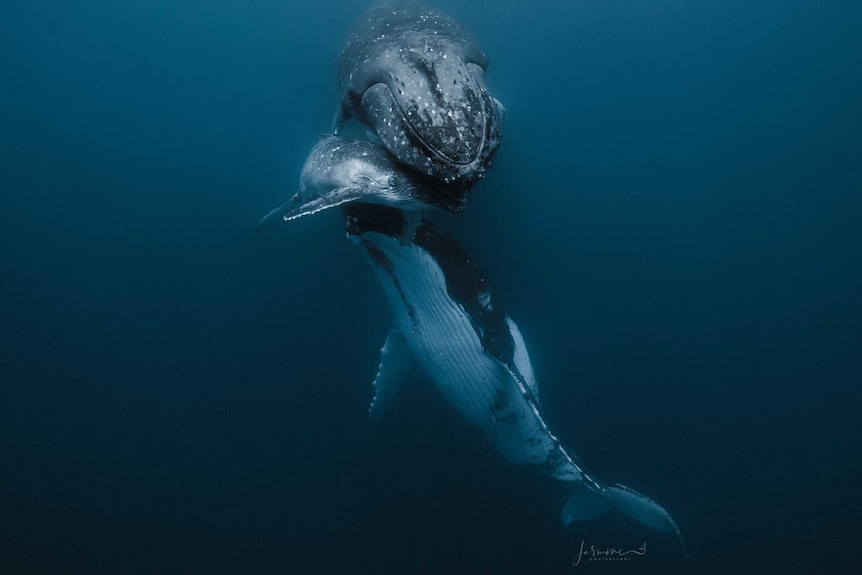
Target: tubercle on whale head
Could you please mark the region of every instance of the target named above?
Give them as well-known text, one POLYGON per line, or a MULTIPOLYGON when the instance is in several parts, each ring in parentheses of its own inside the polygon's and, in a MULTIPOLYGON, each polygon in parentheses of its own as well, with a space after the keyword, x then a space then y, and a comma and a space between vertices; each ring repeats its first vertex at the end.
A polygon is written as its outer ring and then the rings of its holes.
POLYGON ((467 80, 470 71, 464 71, 463 90, 456 95, 438 99, 419 91, 393 92, 387 84, 379 83, 372 86, 363 94, 360 108, 356 112, 356 118, 371 130, 397 159, 417 172, 443 183, 466 190, 472 187, 491 166, 502 138, 503 108, 479 83, 467 80))
POLYGON ((485 71, 489 64, 487 57, 461 25, 452 18, 414 1, 375 2, 361 17, 339 53, 338 68, 341 103, 334 125, 341 126, 346 119, 353 118, 366 125, 395 157, 416 171, 462 191, 469 189, 490 166, 499 144, 503 117, 501 105, 488 93, 485 83, 485 71))

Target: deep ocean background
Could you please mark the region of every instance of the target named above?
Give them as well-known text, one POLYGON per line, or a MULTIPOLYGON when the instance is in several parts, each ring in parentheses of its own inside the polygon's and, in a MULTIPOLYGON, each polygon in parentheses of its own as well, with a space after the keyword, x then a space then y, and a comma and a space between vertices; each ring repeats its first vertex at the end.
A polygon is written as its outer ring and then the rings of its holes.
POLYGON ((485 269, 493 291, 524 332, 542 390, 545 418, 603 480, 626 482, 670 509, 686 537, 691 557, 683 562, 675 545, 613 518, 566 530, 556 520, 563 498, 550 484, 499 462, 417 374, 382 426, 366 419, 379 352, 391 323, 382 293, 359 251, 344 239, 341 218, 334 210, 255 236, 257 219, 293 194, 306 153, 329 125, 336 103, 335 57, 365 1, 22 1, 0 4, 0 549, 0 574, 371 573, 855 573, 862 559, 862 199, 862 3, 841 1, 469 2, 438 0, 433 4, 463 23, 490 56, 489 86, 508 109, 503 145, 489 176, 471 194, 466 212, 442 221, 485 269), (648 554, 632 562, 570 565, 581 543, 635 548, 647 541, 648 554))

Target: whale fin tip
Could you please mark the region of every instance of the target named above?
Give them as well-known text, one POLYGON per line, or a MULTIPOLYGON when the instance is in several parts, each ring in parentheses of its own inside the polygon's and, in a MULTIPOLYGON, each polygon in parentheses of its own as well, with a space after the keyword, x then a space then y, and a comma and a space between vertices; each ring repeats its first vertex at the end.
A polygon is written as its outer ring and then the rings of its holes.
POLYGON ((369 416, 374 420, 379 422, 388 408, 410 369, 413 359, 403 335, 396 329, 392 329, 389 334, 385 343, 381 350, 381 357, 377 375, 373 384, 376 393, 369 409, 369 416))

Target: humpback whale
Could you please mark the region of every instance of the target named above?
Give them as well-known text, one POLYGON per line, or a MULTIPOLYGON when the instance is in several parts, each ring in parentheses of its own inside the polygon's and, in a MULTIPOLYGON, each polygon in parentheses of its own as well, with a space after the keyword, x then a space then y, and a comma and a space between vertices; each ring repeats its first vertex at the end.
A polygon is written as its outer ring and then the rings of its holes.
POLYGON ((282 221, 289 221, 341 205, 358 201, 396 206, 404 210, 414 212, 430 209, 457 211, 463 208, 463 198, 423 176, 403 169, 389 152, 379 144, 358 140, 349 140, 335 136, 323 136, 311 150, 301 171, 299 190, 292 198, 266 215, 257 227, 258 231, 282 221))
POLYGON ((684 548, 680 532, 669 513, 660 504, 621 484, 607 485, 590 474, 576 456, 566 450, 541 417, 538 387, 524 340, 515 322, 494 302, 481 270, 456 242, 422 217, 424 191, 392 194, 387 187, 365 186, 366 178, 377 181, 394 174, 409 177, 397 164, 382 162, 386 172, 371 175, 384 151, 369 142, 348 142, 338 137, 327 137, 313 149, 303 173, 299 195, 265 217, 257 229, 340 205, 347 217, 347 236, 361 247, 384 292, 395 324, 382 348, 378 372, 374 382, 375 395, 368 414, 374 419, 382 417, 414 363, 418 364, 455 410, 483 434, 498 454, 510 462, 533 468, 563 483, 570 492, 559 517, 564 524, 588 520, 615 510, 650 528, 677 536, 684 548), (377 159, 366 166, 368 156, 377 159))
POLYGON ((539 413, 539 391, 524 340, 516 324, 493 300, 481 270, 451 238, 423 219, 410 243, 402 242, 403 214, 396 208, 357 203, 346 208, 348 237, 362 248, 384 291, 396 324, 382 348, 370 415, 377 420, 384 413, 413 362, 417 363, 446 399, 470 423, 482 433, 498 453, 513 463, 530 466, 568 485, 569 494, 559 518, 567 526, 576 521, 585 521, 615 510, 655 530, 677 536, 682 544, 680 532, 670 515, 660 504, 621 484, 607 485, 589 474, 578 458, 567 451, 552 433, 539 413))
POLYGON ((347 119, 354 118, 369 127, 401 162, 426 175, 464 191, 484 175, 491 164, 500 142, 505 111, 502 105, 488 93, 485 81, 488 58, 456 21, 413 0, 383 0, 375 3, 361 16, 359 23, 340 51, 338 62, 340 102, 333 125, 334 133, 347 119))

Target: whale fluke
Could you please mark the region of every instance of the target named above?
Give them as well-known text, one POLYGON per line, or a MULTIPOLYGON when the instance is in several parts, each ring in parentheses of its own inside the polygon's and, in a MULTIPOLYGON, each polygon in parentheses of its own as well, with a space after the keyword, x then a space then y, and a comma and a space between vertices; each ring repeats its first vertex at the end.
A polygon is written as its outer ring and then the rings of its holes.
POLYGON ((678 527, 668 512, 655 501, 621 484, 604 487, 582 484, 568 497, 561 514, 561 519, 564 525, 568 526, 575 522, 591 520, 610 511, 615 510, 645 526, 660 532, 675 535, 685 551, 686 550, 684 541, 678 527))

